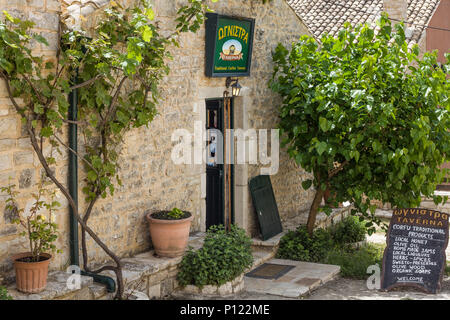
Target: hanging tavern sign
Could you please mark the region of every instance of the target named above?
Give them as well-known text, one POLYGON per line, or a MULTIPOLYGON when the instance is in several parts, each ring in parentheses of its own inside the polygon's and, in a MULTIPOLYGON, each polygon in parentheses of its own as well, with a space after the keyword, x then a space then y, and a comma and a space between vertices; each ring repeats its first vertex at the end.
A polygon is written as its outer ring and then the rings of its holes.
POLYGON ((207 13, 206 28, 206 67, 205 72, 206 76, 213 77, 249 76, 250 70, 253 40, 254 25, 255 19, 226 16, 213 13, 207 13))
POLYGON ((445 252, 448 242, 449 233, 448 214, 432 210, 415 208, 416 209, 394 209, 387 235, 387 246, 385 250, 383 260, 382 283, 382 289, 389 290, 395 287, 404 286, 415 287, 428 293, 435 293, 439 292, 446 263, 446 257, 445 252))

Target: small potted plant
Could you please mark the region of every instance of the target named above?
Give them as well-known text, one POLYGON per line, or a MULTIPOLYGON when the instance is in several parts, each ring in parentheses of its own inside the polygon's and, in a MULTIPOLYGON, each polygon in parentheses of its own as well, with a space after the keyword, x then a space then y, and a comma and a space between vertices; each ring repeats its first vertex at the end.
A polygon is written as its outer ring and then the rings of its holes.
POLYGON ((16 213, 16 218, 14 222, 22 226, 25 230, 20 235, 28 237, 30 251, 19 253, 11 257, 13 261, 16 275, 16 282, 17 290, 26 293, 38 293, 44 290, 47 284, 48 268, 52 255, 48 252, 60 252, 53 243, 57 240, 58 236, 57 226, 52 220, 55 209, 61 205, 55 200, 55 191, 50 191, 44 188, 42 182, 38 184, 38 193, 33 195, 35 201, 28 213, 25 213, 23 208, 19 208, 15 199, 18 194, 14 189, 15 185, 10 185, 6 187, 2 187, 1 191, 7 193, 9 197, 6 201, 6 209, 16 213), (44 201, 43 196, 48 196, 51 201, 44 201), (44 211, 48 215, 43 215, 44 211))
POLYGON ((170 211, 161 211, 147 214, 147 218, 149 225, 150 235, 156 254, 161 257, 176 257, 182 255, 185 251, 187 245, 191 223, 193 219, 193 215, 189 212, 183 211, 177 208, 174 208, 170 211))

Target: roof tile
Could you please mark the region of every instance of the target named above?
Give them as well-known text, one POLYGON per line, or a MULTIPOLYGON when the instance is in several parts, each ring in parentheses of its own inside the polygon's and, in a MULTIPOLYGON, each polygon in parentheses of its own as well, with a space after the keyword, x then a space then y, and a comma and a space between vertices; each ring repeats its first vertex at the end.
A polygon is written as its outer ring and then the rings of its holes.
MULTIPOLYGON (((348 21, 354 26, 361 23, 367 23, 373 27, 384 9, 383 4, 383 0, 347 0, 343 1, 339 0, 286 0, 296 13, 303 21, 317 38, 320 38, 326 31, 335 37, 345 22, 348 21)), ((433 13, 440 0, 408 0, 407 13, 407 24, 414 24, 414 29, 408 42, 418 42, 420 39, 425 29, 425 25, 429 23, 433 13)))

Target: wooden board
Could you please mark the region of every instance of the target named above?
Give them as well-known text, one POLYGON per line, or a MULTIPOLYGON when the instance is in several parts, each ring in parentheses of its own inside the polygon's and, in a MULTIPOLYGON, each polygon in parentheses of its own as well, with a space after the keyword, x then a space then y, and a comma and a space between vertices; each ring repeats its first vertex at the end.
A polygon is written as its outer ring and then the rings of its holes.
POLYGON ((448 220, 448 214, 428 209, 410 208, 406 209, 395 209, 392 216, 387 236, 387 246, 384 253, 381 286, 382 290, 389 290, 398 287, 413 287, 418 289, 427 293, 436 293, 440 291, 443 276, 446 264, 446 257, 445 252, 448 242, 449 231, 448 220))
POLYGON ((252 197, 253 203, 257 216, 262 236, 264 241, 282 232, 282 227, 276 202, 269 175, 261 175, 251 179, 249 184, 252 197))

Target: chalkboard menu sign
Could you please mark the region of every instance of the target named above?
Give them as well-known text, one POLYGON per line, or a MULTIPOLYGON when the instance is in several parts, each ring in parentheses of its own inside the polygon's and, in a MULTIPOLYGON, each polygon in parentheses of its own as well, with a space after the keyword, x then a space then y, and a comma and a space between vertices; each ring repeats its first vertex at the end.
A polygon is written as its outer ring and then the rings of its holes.
POLYGON ((387 235, 387 246, 384 253, 381 285, 383 290, 389 290, 396 287, 405 286, 414 287, 428 293, 439 293, 446 262, 445 250, 447 246, 449 233, 448 214, 433 210, 416 208, 410 208, 408 209, 394 209, 387 235))

